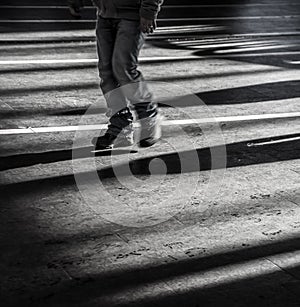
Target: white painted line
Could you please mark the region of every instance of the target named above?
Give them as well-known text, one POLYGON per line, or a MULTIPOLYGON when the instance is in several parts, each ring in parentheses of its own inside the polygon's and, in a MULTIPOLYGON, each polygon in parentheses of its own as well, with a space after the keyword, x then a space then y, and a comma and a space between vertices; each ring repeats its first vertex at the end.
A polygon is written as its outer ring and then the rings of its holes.
MULTIPOLYGON (((36 65, 41 64, 70 64, 74 63, 78 64, 83 63, 91 63, 95 64, 98 63, 98 59, 55 59, 51 60, 4 60, 0 61, 0 65, 21 65, 32 64, 36 65)), ((145 63, 155 61, 190 60, 198 59, 215 58, 219 55, 195 56, 190 56, 166 57, 140 57, 140 63, 145 63)), ((221 57, 231 58, 229 57, 246 57, 267 56, 290 55, 296 55, 300 54, 300 51, 288 51, 265 53, 260 53, 238 54, 223 54, 229 50, 224 50, 221 57)), ((231 53, 234 52, 250 51, 259 50, 259 48, 246 48, 244 49, 232 49, 231 53)), ((262 47, 262 49, 270 49, 283 47, 287 47, 287 45, 279 45, 277 46, 262 47)), ((300 64, 300 61, 286 61, 287 63, 292 64, 300 64)), ((220 53, 219 51, 215 53, 220 53)))
MULTIPOLYGON (((268 7, 272 7, 275 5, 272 3, 255 3, 251 4, 222 4, 216 5, 218 4, 206 5, 189 5, 185 7, 192 8, 200 7, 205 8, 214 8, 233 7, 256 7, 256 6, 260 7, 264 6, 268 7)), ((172 7, 177 8, 181 8, 184 6, 176 5, 164 5, 164 9, 166 7, 170 8, 172 7)), ((279 6, 285 6, 286 8, 287 4, 285 3, 277 3, 276 1, 276 7, 279 6)), ((288 6, 292 5, 293 6, 299 6, 300 4, 298 3, 288 3, 288 6)))
MULTIPOLYGON (((299 19, 300 15, 283 15, 279 16, 275 15, 276 16, 243 16, 221 17, 208 17, 186 18, 168 18, 160 19, 159 17, 158 21, 162 22, 171 21, 177 22, 188 21, 199 21, 230 20, 267 20, 272 19, 270 20, 281 19, 299 19)), ((86 19, 74 20, 70 19, 64 20, 56 20, 51 19, 47 20, 43 19, 44 20, 36 19, 26 19, 22 20, 18 19, 19 20, 7 19, 1 19, 0 23, 95 23, 96 21, 97 20, 86 19)))
POLYGON ((11 129, 0 129, 0 135, 4 135, 23 134, 27 134, 44 133, 65 132, 83 131, 102 130, 107 128, 107 124, 97 124, 99 125, 95 125, 75 126, 68 126, 48 127, 44 127, 30 128, 32 127, 27 128, 11 129))
POLYGON ((217 58, 215 57, 229 58, 248 57, 267 56, 273 56, 292 55, 299 55, 300 53, 300 51, 292 51, 288 52, 282 51, 284 52, 272 52, 258 53, 240 54, 226 54, 211 56, 201 56, 201 58, 217 58))
POLYGON ((233 42, 238 42, 240 43, 250 41, 248 40, 244 40, 240 38, 236 38, 232 37, 233 38, 228 37, 214 38, 197 38, 199 37, 190 39, 183 38, 179 40, 178 38, 172 39, 174 38, 170 38, 168 42, 173 44, 181 46, 182 45, 190 45, 197 44, 206 46, 208 43, 212 43, 217 45, 222 43, 226 43, 230 42, 235 43, 233 42))
POLYGON ((235 34, 230 35, 227 37, 238 37, 259 36, 294 36, 294 35, 296 36, 300 35, 300 31, 290 31, 288 32, 263 32, 253 33, 235 34))
MULTIPOLYGON (((300 117, 300 112, 291 112, 289 113, 260 114, 250 115, 244 115, 232 116, 209 118, 194 119, 174 120, 170 120, 162 122, 162 126, 168 126, 189 125, 210 123, 233 122, 247 121, 268 119, 273 119, 296 118, 300 117)), ((64 132, 83 131, 102 130, 107 128, 107 124, 99 124, 95 125, 69 126, 45 127, 12 129, 0 129, 0 135, 23 134, 43 133, 64 132)), ((139 126, 135 122, 135 127, 139 126)))
POLYGON ((271 141, 258 143, 248 143, 247 146, 250 147, 256 147, 268 145, 283 143, 292 141, 296 141, 300 140, 300 137, 290 137, 292 138, 288 138, 271 141))
MULTIPOLYGON (((95 41, 95 36, 92 30, 75 30, 71 32, 69 31, 61 31, 57 33, 46 31, 42 33, 45 35, 41 36, 39 32, 28 32, 20 34, 15 32, 8 34, 4 33, 0 33, 0 42, 8 42, 12 43, 25 42, 30 41, 28 42, 42 43, 52 41, 58 42, 65 41, 67 42, 72 41, 95 41)), ((262 32, 256 33, 230 34, 231 35, 222 34, 214 35, 213 40, 227 39, 248 39, 252 37, 277 37, 296 36, 300 36, 300 31, 294 31, 292 32, 262 32)), ((183 39, 187 38, 183 33, 176 36, 172 36, 172 39, 166 35, 156 36, 155 34, 147 36, 147 40, 154 40, 167 39, 171 41, 178 38, 183 39)), ((207 39, 207 35, 202 34, 200 35, 196 35, 195 38, 203 38, 204 43, 207 39)), ((209 40, 212 40, 210 37, 209 40)))
POLYGON ((160 21, 180 21, 178 22, 185 21, 209 21, 220 20, 218 21, 227 20, 267 20, 272 19, 270 20, 281 19, 299 19, 300 15, 282 15, 280 16, 276 15, 274 16, 238 16, 218 17, 208 17, 188 18, 173 18, 157 19, 160 21))
MULTIPOLYGON (((243 38, 247 39, 253 37, 279 37, 294 36, 298 36, 300 35, 300 31, 295 31, 293 32, 260 32, 256 33, 254 32, 250 33, 232 34, 228 35, 224 34, 215 35, 214 34, 213 39, 234 39, 243 38)), ((171 39, 169 36, 153 36, 151 35, 146 38, 148 39, 168 39, 171 41, 177 37, 173 35, 171 39)), ((183 39, 186 38, 181 35, 178 35, 178 39, 179 38, 183 39)), ((206 37, 201 35, 196 35, 195 38, 204 37, 206 37)), ((205 41, 205 39, 202 40, 205 41)))
POLYGON ((254 120, 271 119, 292 118, 300 117, 300 112, 291 112, 289 113, 285 113, 263 114, 248 115, 228 116, 224 117, 206 118, 197 119, 175 120, 170 120, 163 123, 162 125, 165 126, 184 125, 199 124, 215 122, 228 122, 249 121, 254 120))
POLYGON ((263 46, 247 47, 239 46, 239 47, 235 49, 231 49, 219 50, 214 51, 214 53, 219 54, 228 54, 244 52, 262 50, 266 50, 277 49, 288 48, 297 46, 299 45, 293 44, 287 44, 285 45, 279 45, 263 46))
POLYGON ((155 34, 174 33, 178 34, 183 33, 188 33, 192 32, 192 33, 196 32, 213 31, 222 30, 227 28, 224 26, 211 26, 207 25, 205 26, 199 26, 191 28, 185 28, 184 26, 179 29, 173 29, 171 28, 167 29, 163 28, 159 28, 156 30, 155 31, 154 36, 155 34))
POLYGON ((196 44, 192 46, 187 46, 189 50, 190 49, 196 50, 199 49, 206 49, 217 48, 221 48, 226 47, 224 48, 233 47, 237 46, 236 47, 238 48, 231 49, 217 50, 213 52, 216 53, 236 53, 245 50, 254 51, 259 49, 256 48, 261 48, 269 46, 275 47, 277 45, 270 43, 259 43, 253 42, 252 44, 250 43, 245 43, 241 42, 243 43, 237 43, 229 44, 231 43, 226 44, 212 45, 198 45, 196 44))
POLYGON ((156 29, 155 32, 161 30, 171 30, 175 29, 173 30, 189 29, 194 29, 210 26, 212 25, 183 25, 177 26, 173 25, 175 26, 161 26, 156 29))
POLYGON ((107 128, 107 124, 98 124, 96 125, 88 125, 74 126, 70 126, 46 127, 30 128, 32 129, 34 133, 40 133, 59 132, 63 132, 82 131, 87 131, 98 130, 102 130, 107 128))
POLYGON ((285 61, 286 63, 294 65, 300 65, 300 61, 285 61))
POLYGON ((193 41, 171 42, 176 45, 191 47, 194 48, 198 47, 205 48, 217 48, 222 47, 241 46, 255 45, 270 44, 274 44, 279 42, 277 41, 266 40, 242 41, 236 41, 228 42, 228 39, 217 43, 216 42, 212 44, 208 44, 198 40, 199 41, 193 41))
MULTIPOLYGON (((70 7, 66 6, 56 6, 46 5, 42 6, 30 5, 26 6, 22 5, 11 6, 13 5, 0 5, 0 8, 9 9, 15 9, 13 10, 20 9, 67 9, 70 7)), ((93 6, 87 6, 83 7, 86 9, 94 8, 93 6)))
MULTIPOLYGON (((278 37, 280 38, 288 36, 300 36, 300 32, 285 32, 287 33, 281 32, 283 33, 270 33, 269 35, 266 33, 257 33, 233 34, 226 36, 223 35, 225 34, 216 35, 202 34, 204 35, 199 34, 195 34, 195 38, 199 38, 199 37, 203 38, 207 37, 211 37, 211 36, 217 39, 220 37, 224 39, 246 39, 253 38, 268 37, 266 36, 273 37, 278 37)), ((162 40, 166 39, 171 42, 173 42, 180 39, 185 39, 187 35, 178 34, 180 35, 173 35, 172 37, 165 35, 160 36, 150 35, 145 39, 147 40, 162 40)), ((205 41, 205 39, 202 40, 205 41)), ((0 41, 1 43, 1 38, 0 41)))
MULTIPOLYGON (((55 59, 51 60, 4 60, 0 61, 0 65, 17 65, 36 64, 57 64, 86 63, 98 63, 98 59, 55 59)), ((196 56, 179 56, 177 57, 141 57, 139 62, 144 63, 149 62, 157 60, 158 61, 178 60, 195 59, 200 58, 196 56)))
MULTIPOLYGON (((158 57, 141 57, 139 63, 145 63, 155 61, 163 61, 186 60, 205 59, 209 58, 224 57, 228 58, 235 57, 233 58, 240 57, 245 57, 268 56, 291 55, 296 55, 300 54, 300 51, 281 52, 261 53, 237 54, 227 54, 224 52, 229 52, 228 50, 224 50, 222 54, 217 55, 198 56, 190 55, 192 56, 158 57)), ((78 64, 82 63, 83 64, 88 63, 97 64, 99 59, 62 59, 44 60, 40 60, 4 60, 0 61, 0 65, 32 65, 55 64, 74 64, 74 63, 78 64)), ((259 50, 259 48, 247 48, 243 49, 232 49, 231 53, 234 52, 250 51, 255 50, 259 50)), ((292 61, 290 62, 286 61, 287 63, 294 64, 300 64, 300 61, 292 61)), ((276 47, 271 45, 269 48, 266 47, 262 49, 272 49, 276 47)), ((286 47, 288 45, 281 45, 286 47)), ((281 46, 276 46, 278 48, 281 46)))
POLYGON ((36 132, 33 129, 29 128, 20 128, 18 129, 0 129, 0 135, 4 135, 19 134, 32 134, 36 132))
POLYGON ((23 20, 19 19, 18 20, 8 19, 2 19, 1 21, 0 19, 0 24, 3 23, 94 23, 97 21, 95 20, 82 20, 84 19, 76 20, 71 19, 65 20, 56 20, 36 19, 27 19, 23 20))
POLYGON ((37 60, 4 60, 0 61, 0 65, 15 65, 34 64, 59 64, 78 63, 96 63, 99 61, 96 59, 64 59, 44 60, 39 60, 35 59, 37 60))
MULTIPOLYGON (((216 5, 218 4, 212 5, 190 5, 186 6, 180 5, 164 5, 164 9, 169 8, 187 9, 192 8, 216 8, 237 7, 271 7, 275 5, 270 3, 269 4, 259 3, 254 3, 252 4, 224 4, 216 5)), ((16 6, 8 5, 0 5, 0 8, 17 9, 68 9, 68 6, 56 6, 46 5, 42 6, 32 5, 25 6, 20 5, 16 6)), ((288 3, 288 6, 300 6, 300 4, 298 3, 288 3)), ((285 3, 276 3, 276 6, 285 6, 286 8, 287 4, 285 3)), ((94 6, 84 6, 85 9, 90 9, 95 8, 94 6)))

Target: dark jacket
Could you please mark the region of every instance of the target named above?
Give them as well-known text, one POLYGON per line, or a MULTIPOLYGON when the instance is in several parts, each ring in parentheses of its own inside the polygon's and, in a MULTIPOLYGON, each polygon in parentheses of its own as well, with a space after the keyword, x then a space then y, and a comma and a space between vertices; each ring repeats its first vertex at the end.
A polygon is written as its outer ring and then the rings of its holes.
POLYGON ((93 0, 94 4, 98 9, 98 14, 105 18, 120 18, 138 20, 143 17, 147 19, 153 19, 157 18, 163 0, 93 0))

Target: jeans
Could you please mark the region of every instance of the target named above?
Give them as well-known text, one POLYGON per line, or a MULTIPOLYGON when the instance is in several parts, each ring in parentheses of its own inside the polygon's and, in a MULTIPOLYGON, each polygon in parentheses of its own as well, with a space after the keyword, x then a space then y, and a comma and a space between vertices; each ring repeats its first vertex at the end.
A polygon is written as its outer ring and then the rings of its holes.
MULTIPOLYGON (((152 102, 152 93, 150 92, 141 72, 137 69, 139 53, 145 41, 145 35, 140 29, 139 20, 115 19, 106 19, 98 16, 96 29, 99 75, 101 80, 100 85, 102 91, 105 97, 109 111, 110 119, 110 127, 114 129, 113 133, 117 135, 117 130, 124 128, 124 121, 118 121, 118 112, 132 106, 140 119, 156 115, 156 104, 152 102)), ((129 111, 128 122, 133 118, 129 111)))

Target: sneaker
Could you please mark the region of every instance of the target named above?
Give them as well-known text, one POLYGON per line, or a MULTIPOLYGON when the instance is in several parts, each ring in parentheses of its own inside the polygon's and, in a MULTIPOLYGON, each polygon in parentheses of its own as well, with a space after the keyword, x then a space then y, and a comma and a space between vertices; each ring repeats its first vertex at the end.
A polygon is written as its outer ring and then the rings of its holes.
POLYGON ((134 144, 133 135, 133 131, 127 132, 123 132, 123 131, 117 136, 116 136, 107 132, 102 136, 95 138, 92 140, 92 144, 95 146, 95 150, 107 150, 112 149, 118 147, 126 147, 131 146, 134 144))
POLYGON ((104 135, 93 139, 92 142, 95 146, 95 150, 111 149, 115 147, 123 147, 132 146, 134 143, 133 117, 129 108, 127 107, 112 115, 110 118, 107 131, 104 135))
POLYGON ((141 129, 139 145, 141 147, 149 147, 153 145, 158 142, 161 137, 162 133, 161 129, 161 125, 163 118, 158 112, 154 116, 141 119, 140 118, 141 129))

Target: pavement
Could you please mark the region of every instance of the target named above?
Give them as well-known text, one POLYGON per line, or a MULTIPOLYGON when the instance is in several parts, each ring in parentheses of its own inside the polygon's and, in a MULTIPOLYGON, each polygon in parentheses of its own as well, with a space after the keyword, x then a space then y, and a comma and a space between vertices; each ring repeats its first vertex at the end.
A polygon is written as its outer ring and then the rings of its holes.
POLYGON ((106 123, 105 102, 100 92, 94 34, 94 10, 88 3, 80 21, 69 16, 67 7, 59 1, 3 1, 0 7, 0 157, 0 178, 1 306, 281 306, 299 306, 300 274, 300 208, 299 184, 300 180, 300 73, 300 4, 295 1, 248 1, 242 5, 235 0, 215 1, 167 1, 161 15, 157 32, 149 37, 141 54, 140 67, 162 106, 161 112, 164 116, 162 141, 148 149, 124 149, 92 155, 89 146, 92 137, 99 134, 106 123))

